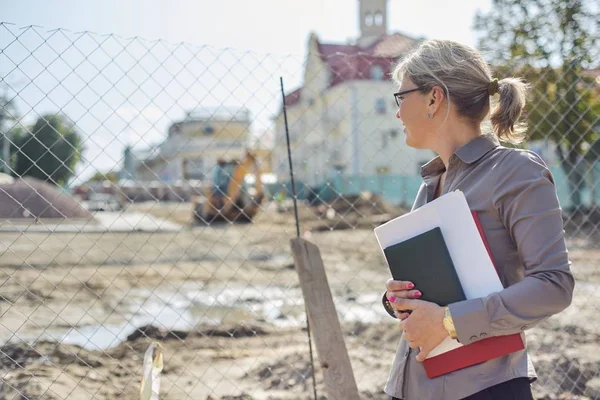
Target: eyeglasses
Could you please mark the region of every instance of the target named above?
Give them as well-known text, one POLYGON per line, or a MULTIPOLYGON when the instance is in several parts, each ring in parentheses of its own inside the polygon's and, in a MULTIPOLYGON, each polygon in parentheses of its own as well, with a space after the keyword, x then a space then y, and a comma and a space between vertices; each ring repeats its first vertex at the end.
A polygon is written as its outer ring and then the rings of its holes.
POLYGON ((401 103, 403 99, 402 100, 402 96, 417 91, 422 90, 422 87, 416 87, 418 88, 409 89, 401 91, 398 92, 393 94, 396 102, 397 106, 400 106, 401 103))

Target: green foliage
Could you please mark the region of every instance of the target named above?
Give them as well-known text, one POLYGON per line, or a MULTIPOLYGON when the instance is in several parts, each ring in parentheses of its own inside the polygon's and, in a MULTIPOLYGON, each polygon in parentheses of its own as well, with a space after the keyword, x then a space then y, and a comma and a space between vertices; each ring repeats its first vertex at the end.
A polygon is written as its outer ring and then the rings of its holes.
POLYGON ((117 183, 119 179, 119 177, 117 173, 113 172, 103 173, 99 171, 98 171, 87 181, 92 182, 103 182, 107 180, 113 183, 117 183))
POLYGON ((61 185, 67 183, 74 173, 75 166, 80 160, 82 149, 81 139, 73 126, 62 115, 46 115, 39 118, 28 134, 23 135, 17 144, 19 148, 16 159, 15 172, 18 176, 29 176, 61 185))
POLYGON ((526 113, 529 140, 551 140, 558 144, 557 152, 563 169, 568 176, 573 194, 572 201, 575 206, 580 204, 579 190, 583 184, 580 162, 587 149, 598 140, 597 126, 600 116, 600 98, 597 85, 591 77, 585 75, 585 71, 597 66, 600 55, 598 36, 600 29, 600 10, 591 1, 579 0, 493 0, 491 10, 485 14, 478 13, 475 20, 475 29, 479 36, 479 46, 492 64, 499 78, 513 75, 523 77, 531 83, 531 92, 526 113))

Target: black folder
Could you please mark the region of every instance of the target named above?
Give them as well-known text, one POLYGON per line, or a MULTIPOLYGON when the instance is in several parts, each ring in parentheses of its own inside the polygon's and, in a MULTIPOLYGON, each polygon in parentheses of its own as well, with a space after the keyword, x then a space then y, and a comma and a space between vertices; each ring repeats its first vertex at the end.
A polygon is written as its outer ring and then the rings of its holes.
POLYGON ((441 229, 438 227, 410 239, 386 248, 384 252, 389 267, 394 280, 411 281, 415 286, 415 290, 419 290, 423 294, 419 299, 436 303, 443 306, 466 299, 459 279, 442 234, 441 229))

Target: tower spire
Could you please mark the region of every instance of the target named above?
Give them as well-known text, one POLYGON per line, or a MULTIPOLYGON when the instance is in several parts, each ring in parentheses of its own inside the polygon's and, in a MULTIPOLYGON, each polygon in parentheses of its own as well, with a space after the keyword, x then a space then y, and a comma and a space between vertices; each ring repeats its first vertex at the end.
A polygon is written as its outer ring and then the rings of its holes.
POLYGON ((359 43, 367 44, 386 34, 387 34, 387 0, 359 0, 359 18, 360 34, 359 43))

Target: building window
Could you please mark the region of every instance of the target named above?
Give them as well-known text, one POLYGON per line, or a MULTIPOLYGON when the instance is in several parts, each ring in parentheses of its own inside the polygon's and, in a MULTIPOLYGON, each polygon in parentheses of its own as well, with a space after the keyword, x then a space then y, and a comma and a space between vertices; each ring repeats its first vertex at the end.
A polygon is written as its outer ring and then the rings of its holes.
POLYGON ((186 179, 190 179, 201 180, 205 178, 204 163, 203 159, 198 158, 196 159, 185 159, 183 166, 184 169, 183 174, 186 179))
POLYGON ((204 128, 204 134, 209 135, 213 134, 214 132, 214 127, 210 125, 205 125, 204 128))
POLYGON ((375 106, 377 115, 378 114, 385 114, 386 112, 386 104, 384 99, 382 98, 378 98, 376 101, 376 105, 375 106))
POLYGON ((373 65, 371 68, 371 78, 374 80, 383 80, 384 78, 384 71, 382 67, 378 65, 373 65))
POLYGON ((377 26, 382 26, 383 24, 383 16, 382 12, 379 11, 375 13, 374 20, 374 25, 377 26))
POLYGON ((365 23, 367 27, 373 26, 373 15, 371 13, 367 13, 365 17, 365 23))

